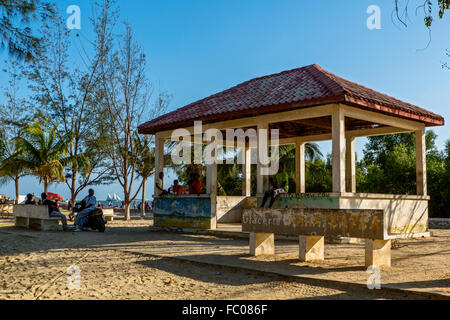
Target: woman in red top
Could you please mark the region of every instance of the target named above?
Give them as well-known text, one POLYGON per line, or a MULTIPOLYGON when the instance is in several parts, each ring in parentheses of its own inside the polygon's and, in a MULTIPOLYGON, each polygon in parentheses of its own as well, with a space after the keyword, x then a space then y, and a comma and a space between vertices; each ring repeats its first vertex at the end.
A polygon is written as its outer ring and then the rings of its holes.
POLYGON ((196 194, 198 195, 202 193, 202 184, 198 173, 193 173, 190 175, 189 188, 189 194, 196 194))

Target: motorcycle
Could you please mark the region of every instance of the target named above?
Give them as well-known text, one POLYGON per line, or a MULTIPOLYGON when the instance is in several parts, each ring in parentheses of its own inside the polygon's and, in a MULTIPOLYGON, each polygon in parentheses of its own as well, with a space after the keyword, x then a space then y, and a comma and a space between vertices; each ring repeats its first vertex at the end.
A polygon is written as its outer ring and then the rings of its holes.
POLYGON ((105 229, 106 223, 107 223, 103 217, 103 213, 102 208, 98 207, 93 211, 91 212, 87 218, 87 222, 85 222, 84 227, 85 229, 89 228, 95 230, 97 230, 102 233, 105 232, 106 227, 105 229))
MULTIPOLYGON (((85 232, 89 228, 94 230, 98 230, 100 232, 105 232, 107 222, 105 220, 103 216, 103 211, 101 207, 96 207, 85 219, 83 225, 83 229, 85 232)), ((69 216, 70 221, 73 221, 74 217, 73 213, 75 212, 79 212, 83 211, 86 207, 85 203, 83 200, 81 203, 77 204, 77 206, 73 208, 73 211, 69 216)))

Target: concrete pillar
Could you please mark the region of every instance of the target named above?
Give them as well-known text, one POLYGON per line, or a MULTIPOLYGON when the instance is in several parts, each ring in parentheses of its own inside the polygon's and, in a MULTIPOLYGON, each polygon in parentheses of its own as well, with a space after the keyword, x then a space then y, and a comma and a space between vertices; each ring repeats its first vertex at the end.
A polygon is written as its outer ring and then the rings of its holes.
MULTIPOLYGON (((217 210, 217 164, 216 162, 213 164, 208 164, 207 167, 207 178, 206 176, 207 183, 207 192, 210 196, 211 206, 211 229, 216 229, 217 227, 217 218, 216 214, 217 210)), ((212 155, 215 155, 215 151, 214 154, 212 155)))
POLYGON ((304 193, 306 192, 305 181, 305 143, 300 140, 297 140, 296 145, 296 153, 295 157, 296 161, 296 171, 295 169, 296 175, 296 193, 304 193))
POLYGON ((164 166, 164 139, 160 138, 158 132, 155 136, 155 168, 154 195, 159 196, 161 192, 157 189, 156 185, 159 178, 159 172, 163 172, 164 166))
POLYGON ((365 250, 365 267, 368 268, 369 266, 386 267, 391 267, 391 240, 378 240, 366 239, 365 250))
POLYGON ((346 140, 346 151, 345 160, 346 166, 345 170, 346 184, 346 192, 356 193, 356 164, 355 141, 355 137, 348 137, 346 140))
POLYGON ((332 166, 333 192, 338 193, 345 192, 345 127, 344 114, 340 106, 336 106, 332 114, 332 166))
POLYGON ((324 236, 299 236, 299 256, 300 260, 304 262, 313 261, 324 261, 324 236))
POLYGON ((425 129, 415 132, 416 138, 416 170, 417 192, 418 195, 427 195, 427 184, 426 161, 426 148, 425 129))
POLYGON ((246 144, 245 148, 242 149, 244 162, 242 165, 242 195, 247 197, 251 196, 251 150, 250 145, 246 144))
POLYGON ((265 255, 274 255, 275 253, 274 238, 274 234, 272 233, 250 233, 249 239, 250 241, 250 255, 254 256, 265 255))
POLYGON ((261 196, 264 192, 264 177, 261 173, 261 170, 264 166, 261 158, 260 151, 259 149, 263 142, 259 139, 261 139, 259 132, 261 130, 266 130, 267 134, 266 136, 268 140, 264 142, 268 148, 269 144, 268 137, 269 127, 268 123, 259 123, 257 127, 258 130, 257 135, 257 143, 258 141, 257 148, 257 194, 261 196))

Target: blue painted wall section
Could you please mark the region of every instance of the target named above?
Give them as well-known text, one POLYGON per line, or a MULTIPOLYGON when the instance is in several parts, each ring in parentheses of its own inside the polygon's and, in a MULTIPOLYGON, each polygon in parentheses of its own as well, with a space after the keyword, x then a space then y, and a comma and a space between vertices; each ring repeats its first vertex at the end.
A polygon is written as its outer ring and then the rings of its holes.
POLYGON ((197 198, 193 197, 164 197, 155 199, 154 210, 154 225, 158 227, 164 227, 162 226, 170 227, 207 229, 211 229, 211 203, 210 198, 201 197, 197 198))

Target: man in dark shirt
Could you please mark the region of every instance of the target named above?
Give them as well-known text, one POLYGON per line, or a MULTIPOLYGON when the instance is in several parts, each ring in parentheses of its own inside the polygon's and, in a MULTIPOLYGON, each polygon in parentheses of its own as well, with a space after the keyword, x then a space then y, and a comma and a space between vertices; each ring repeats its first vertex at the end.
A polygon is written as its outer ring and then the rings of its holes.
POLYGON ((63 230, 65 231, 69 231, 69 229, 67 225, 67 220, 65 215, 61 213, 56 202, 47 199, 47 194, 42 192, 41 196, 42 200, 41 201, 42 205, 47 205, 48 207, 50 217, 55 217, 60 218, 63 226, 63 230))
POLYGON ((27 194, 27 195, 26 199, 27 198, 25 202, 25 205, 36 205, 36 201, 34 200, 34 196, 31 194, 27 194))

